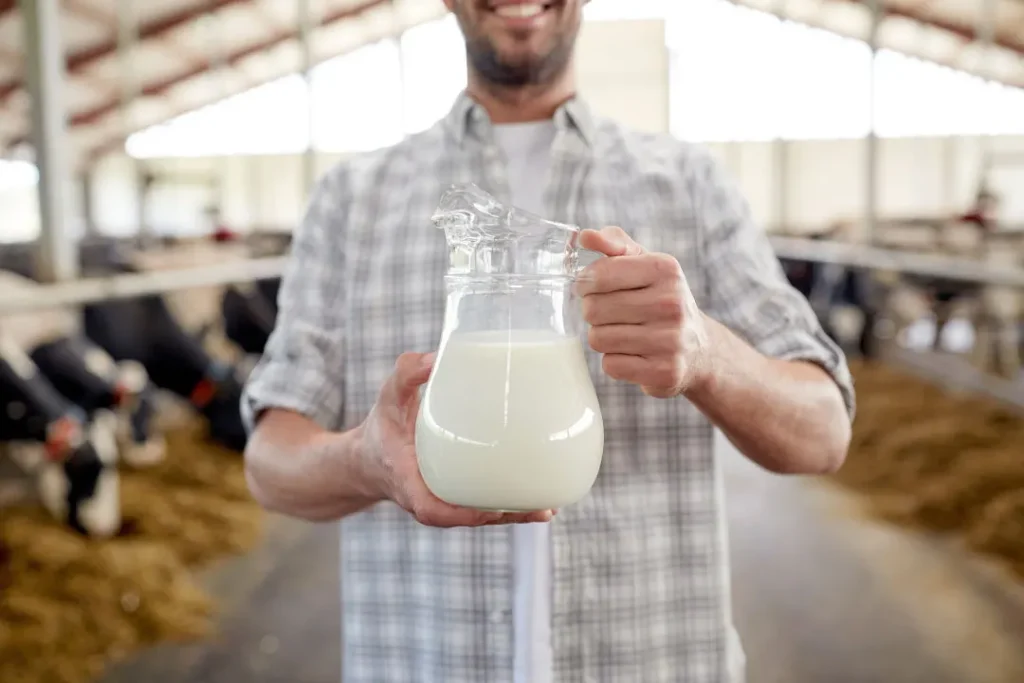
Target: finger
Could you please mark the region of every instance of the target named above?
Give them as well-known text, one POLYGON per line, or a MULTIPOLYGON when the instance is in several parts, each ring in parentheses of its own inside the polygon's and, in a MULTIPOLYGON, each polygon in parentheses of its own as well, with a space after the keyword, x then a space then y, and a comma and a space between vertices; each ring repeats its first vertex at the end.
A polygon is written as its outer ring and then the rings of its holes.
POLYGON ((434 496, 420 479, 415 477, 420 480, 407 482, 406 494, 400 503, 419 523, 429 526, 448 528, 462 526, 479 526, 499 521, 504 514, 497 512, 488 512, 452 505, 434 496))
POLYGON ((578 295, 583 296, 590 294, 644 288, 656 282, 659 274, 650 263, 650 255, 640 255, 601 259, 586 267, 577 277, 576 290, 578 295))
POLYGON ((582 314, 585 321, 593 326, 613 324, 636 324, 660 322, 680 324, 684 321, 685 307, 681 296, 677 291, 646 288, 638 290, 627 290, 601 294, 590 294, 582 298, 582 314))
POLYGON ((677 260, 669 254, 645 253, 634 256, 625 256, 598 260, 583 270, 577 280, 576 291, 581 296, 594 293, 604 293, 641 288, 656 284, 678 286, 685 282, 681 267, 677 260))
POLYGON ((557 512, 553 510, 544 510, 520 513, 507 513, 492 511, 483 511, 450 504, 435 496, 427 487, 417 470, 406 482, 404 499, 406 503, 402 505, 423 525, 447 528, 462 526, 477 526, 501 524, 513 524, 543 522, 549 522, 557 512))
POLYGON ((607 375, 615 380, 625 381, 644 386, 654 387, 659 386, 671 386, 672 371, 671 362, 639 356, 623 354, 605 354, 602 359, 602 368, 607 375))
POLYGON ((413 510, 414 518, 420 523, 426 526, 442 528, 469 527, 475 527, 501 523, 502 513, 486 512, 465 508, 455 507, 442 503, 436 506, 429 506, 413 510))
POLYGON ((638 255, 644 253, 644 249, 630 237, 622 228, 611 226, 598 230, 588 229, 581 231, 579 239, 579 246, 585 249, 599 252, 609 256, 615 256, 638 255))
POLYGON ((610 324, 606 325, 592 326, 588 332, 588 343, 594 351, 604 354, 620 354, 640 356, 651 356, 668 355, 678 352, 680 345, 679 330, 671 327, 633 324, 610 324))
POLYGON ((491 522, 488 524, 516 524, 539 523, 551 522, 556 513, 554 510, 546 510, 527 513, 505 513, 499 521, 491 522))
POLYGON ((401 496, 397 502, 417 519, 421 524, 445 528, 461 526, 478 526, 499 520, 503 514, 499 512, 486 512, 464 507, 453 505, 440 499, 426 486, 418 467, 415 463, 405 463, 409 466, 402 468, 404 474, 399 474, 401 496))

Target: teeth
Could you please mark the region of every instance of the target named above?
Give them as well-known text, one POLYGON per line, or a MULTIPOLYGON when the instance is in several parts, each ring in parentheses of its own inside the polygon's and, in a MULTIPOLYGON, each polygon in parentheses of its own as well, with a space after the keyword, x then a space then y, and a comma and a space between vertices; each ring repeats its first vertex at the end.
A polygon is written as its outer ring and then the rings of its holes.
POLYGON ((545 10, 543 4, 522 3, 520 4, 508 4, 497 7, 495 11, 499 16, 511 18, 527 18, 539 15, 545 10))

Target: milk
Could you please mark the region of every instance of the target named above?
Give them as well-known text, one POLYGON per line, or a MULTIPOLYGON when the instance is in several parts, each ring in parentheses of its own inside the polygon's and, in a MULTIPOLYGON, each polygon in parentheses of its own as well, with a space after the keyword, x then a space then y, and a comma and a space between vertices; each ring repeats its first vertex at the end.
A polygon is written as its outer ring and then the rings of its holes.
POLYGON ((444 344, 423 395, 416 427, 416 447, 420 470, 428 487, 438 498, 453 504, 485 510, 524 511, 558 508, 574 503, 586 495, 595 481, 602 458, 604 435, 601 413, 580 340, 551 332, 530 330, 452 334, 444 344))

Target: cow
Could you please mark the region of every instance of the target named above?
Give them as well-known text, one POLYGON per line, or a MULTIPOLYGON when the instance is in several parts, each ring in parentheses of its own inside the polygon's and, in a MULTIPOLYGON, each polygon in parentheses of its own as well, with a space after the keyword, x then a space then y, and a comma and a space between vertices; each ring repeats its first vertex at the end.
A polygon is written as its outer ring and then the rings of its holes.
MULTIPOLYGON (((119 453, 127 464, 135 466, 150 466, 164 457, 163 437, 157 428, 154 406, 155 397, 143 367, 137 363, 124 363, 117 365, 99 349, 81 338, 79 314, 73 310, 57 307, 22 313, 0 315, 0 326, 5 329, 9 342, 27 353, 36 366, 64 398, 77 405, 91 415, 99 410, 113 411, 117 419, 119 453)), ((30 293, 40 286, 36 283, 17 274, 0 271, 0 291, 30 293)))
POLYGON ((121 524, 119 477, 117 467, 116 416, 108 410, 97 410, 91 418, 60 394, 38 369, 28 355, 0 329, 0 448, 35 480, 41 502, 49 513, 78 532, 92 537, 110 537, 119 531, 121 524))
MULTIPOLYGON (((256 286, 204 287, 83 305, 80 322, 86 337, 118 362, 135 361, 142 365, 154 385, 187 399, 207 420, 211 439, 231 449, 242 451, 246 438, 240 412, 242 366, 247 358, 261 353, 276 315, 276 307, 261 296, 256 286), (235 341, 228 340, 226 332, 229 326, 235 341)), ((128 245, 111 243, 107 249, 97 246, 81 259, 84 276, 107 276, 115 274, 148 272, 247 259, 250 255, 249 247, 241 243, 213 244, 195 239, 153 251, 132 250, 128 245)))
POLYGON ((166 444, 163 434, 156 428, 156 395, 143 366, 134 360, 116 363, 101 349, 81 338, 63 337, 40 344, 30 351, 30 356, 38 368, 61 394, 91 415, 101 410, 112 411, 117 417, 117 443, 121 461, 130 466, 138 468, 154 465, 165 458, 166 444))
POLYGON ((225 291, 221 303, 221 313, 223 320, 224 335, 247 354, 261 355, 275 324, 276 318, 276 308, 265 296, 259 287, 242 288, 233 286, 225 291))
POLYGON ((141 364, 155 385, 187 400, 207 420, 209 437, 227 448, 240 452, 244 449, 247 437, 240 411, 242 384, 232 365, 213 359, 196 337, 187 333, 173 316, 163 298, 155 294, 86 304, 83 308, 82 317, 85 335, 118 362, 135 361, 141 364))
MULTIPOLYGON (((203 287, 90 304, 83 307, 83 324, 86 335, 118 361, 135 360, 141 362, 155 385, 188 400, 197 411, 207 419, 210 439, 233 450, 242 451, 247 438, 241 419, 241 377, 246 355, 261 353, 277 312, 265 302, 254 285, 243 285, 203 287), (226 334, 229 324, 238 343, 229 339, 226 334)), ((204 240, 183 240, 172 246, 148 251, 123 251, 119 257, 104 264, 92 264, 92 274, 153 272, 250 259, 250 248, 242 242, 212 244, 204 240)))

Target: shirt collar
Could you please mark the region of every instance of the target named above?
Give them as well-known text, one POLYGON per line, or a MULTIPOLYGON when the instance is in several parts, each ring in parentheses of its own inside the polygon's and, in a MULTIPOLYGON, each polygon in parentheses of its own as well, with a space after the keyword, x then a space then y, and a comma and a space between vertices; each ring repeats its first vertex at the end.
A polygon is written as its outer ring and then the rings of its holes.
MULTIPOLYGON (((467 137, 487 138, 490 133, 491 121, 483 107, 469 96, 465 91, 461 91, 446 118, 446 124, 460 146, 467 137)), ((589 105, 577 95, 559 107, 554 116, 554 123, 559 131, 567 130, 572 131, 579 135, 587 146, 593 147, 596 124, 589 105)))

